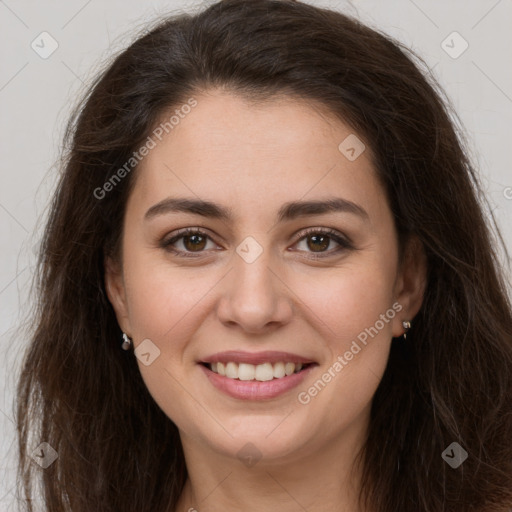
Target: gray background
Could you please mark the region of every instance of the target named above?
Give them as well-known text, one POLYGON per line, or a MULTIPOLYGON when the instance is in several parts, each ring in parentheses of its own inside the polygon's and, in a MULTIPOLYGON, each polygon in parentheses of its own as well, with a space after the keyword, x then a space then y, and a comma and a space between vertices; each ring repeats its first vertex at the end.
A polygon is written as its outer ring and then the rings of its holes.
MULTIPOLYGON (((37 2, 33 0, 0 0, 0 106, 1 110, 0 137, 2 151, 0 199, 0 375, 2 386, 0 399, 0 511, 16 510, 14 493, 16 448, 13 419, 13 401, 15 381, 25 346, 25 338, 19 330, 31 309, 29 291, 38 239, 44 224, 46 209, 55 180, 63 130, 71 108, 106 60, 129 44, 146 23, 162 15, 185 11, 192 12, 212 2, 187 1, 83 0, 37 2), (30 46, 32 42, 49 49, 49 38, 42 44, 40 34, 46 30, 58 44, 57 50, 45 60, 30 46)), ((512 85, 511 42, 512 2, 508 0, 390 0, 318 1, 308 0, 312 4, 333 8, 352 15, 404 42, 422 56, 443 87, 459 115, 471 145, 471 156, 481 171, 483 185, 503 233, 508 249, 512 251, 512 174, 510 168, 510 134, 512 115, 512 85), (459 57, 453 58, 465 46, 464 39, 470 45, 459 57), (464 40, 451 35, 456 30, 464 40)))

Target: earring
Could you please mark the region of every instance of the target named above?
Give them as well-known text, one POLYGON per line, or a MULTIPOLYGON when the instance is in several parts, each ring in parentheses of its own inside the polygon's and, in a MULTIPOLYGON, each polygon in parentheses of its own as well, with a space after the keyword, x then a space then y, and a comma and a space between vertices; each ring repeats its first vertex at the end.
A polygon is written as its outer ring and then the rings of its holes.
POLYGON ((132 340, 124 333, 123 334, 123 338, 122 349, 124 350, 128 350, 130 349, 132 344, 132 340))
POLYGON ((404 321, 402 322, 403 328, 404 328, 406 332, 403 334, 404 340, 405 340, 407 336, 407 332, 411 327, 411 322, 409 321, 404 321))

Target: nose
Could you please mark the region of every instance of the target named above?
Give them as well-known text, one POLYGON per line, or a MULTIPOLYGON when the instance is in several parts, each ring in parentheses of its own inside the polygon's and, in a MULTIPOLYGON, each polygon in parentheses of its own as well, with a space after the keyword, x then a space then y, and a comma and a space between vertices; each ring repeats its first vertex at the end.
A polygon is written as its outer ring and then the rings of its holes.
POLYGON ((292 319, 293 310, 292 291, 287 287, 279 268, 279 264, 271 261, 271 255, 269 249, 264 249, 262 253, 256 260, 249 263, 236 253, 233 258, 233 268, 229 273, 222 289, 222 295, 218 303, 217 314, 221 322, 230 327, 236 326, 248 333, 259 333, 274 329, 286 324, 292 319))

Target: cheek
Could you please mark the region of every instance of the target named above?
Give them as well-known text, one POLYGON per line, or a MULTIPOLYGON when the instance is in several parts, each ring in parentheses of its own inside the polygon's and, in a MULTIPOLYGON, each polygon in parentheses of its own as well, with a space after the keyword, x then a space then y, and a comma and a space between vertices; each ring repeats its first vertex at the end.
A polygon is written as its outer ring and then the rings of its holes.
POLYGON ((137 362, 142 378, 148 390, 159 407, 183 430, 194 429, 191 419, 201 414, 201 410, 195 410, 197 401, 190 398, 190 392, 184 392, 191 372, 195 371, 190 343, 208 313, 208 290, 213 289, 220 278, 213 272, 173 267, 169 264, 158 262, 143 255, 133 253, 125 259, 126 286, 129 303, 130 317, 136 349, 141 340, 149 339, 157 348, 158 356, 147 367, 140 358, 137 362))
POLYGON ((301 390, 300 403, 309 403, 313 410, 325 413, 325 406, 332 415, 332 424, 338 424, 340 417, 356 417, 371 400, 386 368, 391 343, 393 319, 397 313, 398 304, 393 307, 394 260, 390 251, 389 258, 378 258, 377 252, 355 258, 345 265, 322 275, 317 273, 314 284, 311 279, 297 279, 295 286, 307 306, 304 311, 310 310, 309 323, 315 326, 315 336, 329 355, 322 365, 322 370, 312 388, 301 390))
POLYGON ((323 363, 315 381, 309 386, 298 390, 297 400, 311 416, 322 417, 326 436, 333 435, 360 415, 369 407, 387 365, 392 335, 392 320, 398 312, 393 307, 392 276, 384 272, 382 266, 346 269, 318 280, 313 293, 304 287, 300 293, 309 299, 305 301, 311 310, 310 323, 314 322, 316 340, 323 345, 328 357, 323 363))
MULTIPOLYGON (((179 321, 179 329, 181 333, 184 318, 194 309, 207 289, 214 285, 214 278, 211 273, 198 269, 179 267, 166 258, 159 250, 135 250, 126 252, 124 264, 125 270, 125 285, 128 299, 130 319, 136 337, 162 339, 177 329, 179 321)), ((135 247, 141 243, 133 240, 131 245, 135 247)))
MULTIPOLYGON (((394 268, 392 259, 379 258, 371 256, 356 257, 337 268, 324 271, 317 270, 314 274, 298 276, 294 279, 293 288, 306 306, 303 311, 311 311, 310 323, 314 323, 326 340, 331 340, 332 345, 340 345, 341 349, 345 344, 367 328, 372 326, 392 307, 393 301, 394 268)), ((388 336, 391 332, 391 321, 383 326, 379 323, 379 327, 388 336)))

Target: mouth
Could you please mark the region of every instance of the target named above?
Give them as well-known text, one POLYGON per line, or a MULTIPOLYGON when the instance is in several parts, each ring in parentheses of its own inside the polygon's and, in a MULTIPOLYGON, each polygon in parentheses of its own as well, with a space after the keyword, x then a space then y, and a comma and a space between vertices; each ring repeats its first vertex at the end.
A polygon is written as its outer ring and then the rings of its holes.
POLYGON ((261 362, 257 364, 229 361, 225 362, 217 360, 212 362, 201 362, 197 365, 202 371, 210 384, 219 391, 232 398, 245 401, 265 401, 288 395, 295 388, 305 381, 316 366, 320 366, 315 362, 293 362, 289 361, 261 362))
POLYGON ((219 391, 235 399, 255 401, 273 399, 287 395, 293 389, 300 385, 319 364, 313 360, 301 355, 283 351, 268 351, 252 352, 236 350, 230 350, 209 355, 197 361, 198 365, 211 385, 219 391))
POLYGON ((309 367, 318 366, 316 362, 302 363, 297 363, 289 361, 279 361, 274 363, 266 362, 260 364, 240 363, 232 361, 219 361, 217 362, 200 362, 200 364, 212 372, 225 378, 240 381, 245 381, 264 382, 283 379, 292 375, 306 371, 309 367))

